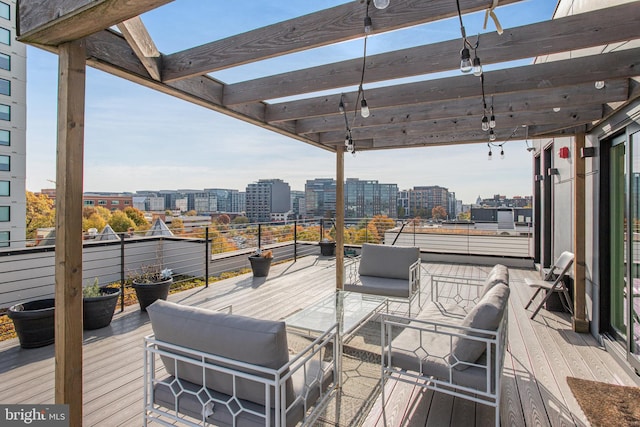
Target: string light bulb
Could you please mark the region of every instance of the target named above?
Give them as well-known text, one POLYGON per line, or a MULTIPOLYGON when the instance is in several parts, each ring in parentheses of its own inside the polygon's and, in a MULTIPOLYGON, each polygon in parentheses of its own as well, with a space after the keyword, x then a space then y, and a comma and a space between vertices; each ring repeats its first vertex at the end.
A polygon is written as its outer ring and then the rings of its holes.
POLYGON ((504 159, 505 157, 504 150, 502 145, 500 145, 501 150, 500 155, 501 159, 504 159))
POLYGON ((364 19, 364 30, 365 34, 370 34, 372 30, 372 21, 371 17, 367 14, 364 19))
POLYGON ((363 98, 361 101, 361 116, 364 118, 368 118, 370 115, 370 110, 366 101, 363 96, 363 98))
POLYGON ((496 136, 493 129, 490 129, 489 133, 489 137, 490 141, 495 141, 496 137, 496 136))
POLYGON ((492 153, 491 146, 488 144, 487 144, 489 148, 488 156, 488 160, 491 161, 492 159, 492 153))
POLYGON ((468 48, 466 46, 460 51, 461 55, 460 69, 462 73, 468 73, 472 71, 473 67, 470 56, 470 52, 468 48))
POLYGON ((489 120, 489 127, 492 129, 496 127, 496 122, 494 114, 492 113, 489 120))
POLYGON ((390 0, 373 0, 373 2, 374 6, 378 9, 384 9, 388 7, 390 3, 390 0))
POLYGON ((473 74, 478 77, 482 75, 483 72, 480 60, 476 55, 473 60, 473 74))
POLYGON ((486 132, 487 131, 489 131, 489 121, 486 115, 487 114, 483 114, 482 121, 481 120, 482 126, 482 130, 486 132))

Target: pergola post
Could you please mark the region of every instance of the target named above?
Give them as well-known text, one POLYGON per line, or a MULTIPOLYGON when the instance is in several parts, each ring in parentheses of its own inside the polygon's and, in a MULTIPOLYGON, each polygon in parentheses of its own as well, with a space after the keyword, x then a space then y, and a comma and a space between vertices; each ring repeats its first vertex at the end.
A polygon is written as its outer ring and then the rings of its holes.
POLYGON ((55 404, 69 404, 69 426, 82 426, 83 383, 82 356, 83 324, 82 319, 82 237, 84 113, 85 97, 85 45, 83 41, 73 41, 59 45, 58 120, 58 130, 56 171, 56 232, 55 255, 55 404))
POLYGON ((345 221, 344 196, 344 146, 338 144, 336 151, 336 232, 336 290, 342 290, 344 281, 344 225, 345 221))
POLYGON ((589 323, 586 317, 586 286, 585 261, 585 160, 578 155, 585 144, 585 133, 578 133, 575 137, 575 146, 573 158, 573 165, 574 169, 573 173, 575 186, 574 190, 573 211, 574 225, 573 234, 574 240, 573 245, 575 258, 573 266, 574 288, 574 314, 572 323, 574 332, 587 333, 589 330, 589 323))

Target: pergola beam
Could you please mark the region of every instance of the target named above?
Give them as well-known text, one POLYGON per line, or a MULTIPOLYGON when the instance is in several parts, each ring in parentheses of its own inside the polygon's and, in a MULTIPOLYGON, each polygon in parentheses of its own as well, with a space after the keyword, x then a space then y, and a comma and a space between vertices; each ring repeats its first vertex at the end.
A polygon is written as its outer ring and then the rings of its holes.
MULTIPOLYGON (((594 84, 590 82, 576 85, 532 91, 496 95, 493 100, 494 110, 498 113, 525 113, 544 110, 548 111, 554 108, 568 109, 590 105, 621 101, 625 101, 628 97, 629 87, 628 79, 609 80, 602 90, 594 90, 594 84)), ((372 108, 370 117, 363 119, 358 114, 352 124, 352 129, 374 126, 381 126, 416 123, 426 121, 461 118, 473 116, 479 120, 483 113, 483 107, 481 102, 471 102, 467 98, 412 105, 405 107, 372 108)), ((341 130, 345 130, 344 117, 339 113, 332 115, 294 121, 296 125, 296 134, 306 134, 341 130)))
MULTIPOLYGON (((362 37, 364 29, 363 23, 366 5, 356 1, 351 1, 345 4, 213 42, 165 56, 163 63, 163 77, 168 81, 204 74, 261 60, 362 37)), ((375 25, 376 34, 410 26, 431 22, 456 16, 457 12, 455 2, 429 2, 421 0, 395 0, 383 12, 370 6, 369 13, 375 25)), ((490 4, 485 0, 460 0, 461 13, 470 13, 488 8, 490 4)), ((522 0, 502 0, 501 5, 511 4, 522 0)))
MULTIPOLYGON (((515 92, 534 91, 540 89, 573 85, 604 80, 634 77, 640 68, 640 47, 608 53, 485 72, 485 92, 487 96, 515 92), (579 72, 575 70, 588 70, 588 72, 579 72)), ((481 103, 481 85, 478 77, 465 75, 457 76, 366 90, 366 98, 372 111, 377 107, 388 107, 413 105, 429 102, 439 102, 454 99, 471 98, 481 103)), ((358 95, 356 91, 350 93, 330 95, 267 105, 266 120, 269 123, 336 114, 342 95, 348 110, 352 110, 358 95)))
POLYGON ((173 0, 138 0, 134 1, 126 0, 20 0, 18 9, 20 34, 18 38, 20 42, 54 46, 65 42, 77 40, 117 24, 168 3, 173 0))
POLYGON ((117 26, 151 77, 155 80, 161 81, 161 55, 139 16, 122 22, 117 26))
MULTIPOLYGON (((501 36, 495 32, 481 34, 478 55, 484 65, 516 60, 623 41, 633 38, 637 35, 637 23, 640 19, 640 7, 636 4, 624 4, 608 9, 606 22, 600 10, 508 29, 501 36), (607 24, 615 21, 615 26, 607 24)), ((228 105, 280 98, 306 93, 357 85, 360 79, 362 70, 362 58, 309 68, 228 85, 225 87, 223 104, 228 105)), ((448 41, 389 52, 368 57, 366 67, 366 83, 427 74, 456 69, 460 66, 460 38, 448 41)))

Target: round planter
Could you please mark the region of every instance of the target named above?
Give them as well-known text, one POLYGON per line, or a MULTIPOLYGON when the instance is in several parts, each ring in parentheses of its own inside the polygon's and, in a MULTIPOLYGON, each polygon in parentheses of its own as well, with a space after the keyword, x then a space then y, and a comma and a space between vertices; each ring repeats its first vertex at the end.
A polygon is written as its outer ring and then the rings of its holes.
POLYGON ((321 255, 324 256, 334 256, 335 254, 336 243, 332 241, 326 241, 328 242, 321 241, 319 244, 321 251, 321 255))
POLYGON ((150 283, 138 283, 134 281, 132 286, 135 290, 141 311, 146 311, 146 307, 150 305, 158 299, 166 300, 168 296, 170 287, 173 281, 173 277, 160 282, 150 283))
POLYGON ((249 256, 248 258, 250 262, 254 277, 265 277, 268 275, 272 259, 273 258, 266 258, 258 256, 249 256))
POLYGON ((12 320, 22 348, 35 348, 45 346, 54 343, 54 321, 55 299, 43 299, 15 305, 10 307, 8 311, 8 315, 12 320))
POLYGON ((87 297, 83 298, 83 328, 86 330, 90 330, 102 328, 108 326, 111 322, 119 297, 121 293, 119 289, 113 288, 101 288, 102 295, 94 297, 87 297))

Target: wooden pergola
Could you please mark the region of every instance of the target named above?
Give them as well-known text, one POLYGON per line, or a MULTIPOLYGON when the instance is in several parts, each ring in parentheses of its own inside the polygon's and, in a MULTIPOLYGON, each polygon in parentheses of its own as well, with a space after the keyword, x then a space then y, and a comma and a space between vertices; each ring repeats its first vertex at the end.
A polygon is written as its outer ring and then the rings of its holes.
MULTIPOLYGON (((360 85, 363 60, 356 51, 355 59, 229 84, 212 78, 208 73, 292 53, 364 37, 363 26, 367 2, 355 1, 167 55, 159 52, 139 16, 172 0, 18 0, 18 40, 59 54, 59 77, 56 222, 56 403, 70 403, 71 426, 82 426, 82 246, 81 231, 85 82, 85 65, 336 153, 337 223, 344 224, 343 188, 346 125, 338 106, 342 100, 347 112, 356 110, 361 99, 359 91, 343 89, 360 85), (317 96, 318 91, 330 91, 331 95, 317 96), (296 100, 270 102, 291 96, 296 100)), ((454 144, 487 143, 487 133, 479 127, 483 111, 480 78, 458 73, 452 77, 429 79, 430 74, 458 69, 460 62, 461 38, 417 46, 366 57, 366 84, 415 76, 415 81, 366 89, 366 100, 372 108, 371 117, 351 120, 351 136, 357 151, 454 144)), ((640 73, 640 47, 552 61, 484 72, 484 92, 493 97, 494 114, 501 127, 495 129, 497 141, 507 140, 518 126, 526 126, 530 138, 576 135, 576 144, 584 144, 584 134, 619 108, 637 99, 640 92, 636 78, 640 73), (605 87, 596 90, 595 81, 605 81, 605 87)), ((634 2, 578 15, 506 29, 501 35, 494 31, 483 34, 477 52, 484 66, 619 43, 639 38, 640 2, 634 2)), ((458 16, 455 1, 393 0, 387 9, 368 8, 374 35, 458 16)), ((577 179, 574 204, 576 263, 575 329, 586 330, 584 291, 584 236, 584 180, 577 179)), ((337 227, 336 286, 342 287, 343 243, 342 226, 337 227)), ((491 8, 492 0, 460 0, 462 15, 491 8)), ((575 158, 575 177, 584 177, 584 162, 575 158)), ((500 0, 501 7, 520 0, 500 0)))

